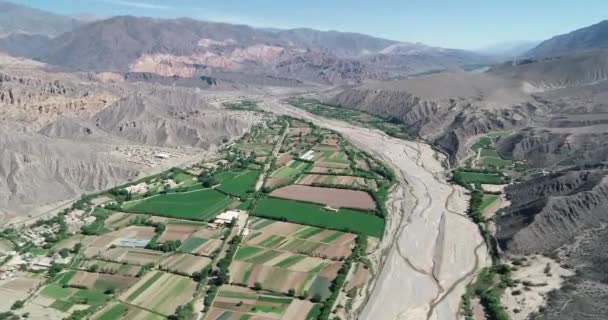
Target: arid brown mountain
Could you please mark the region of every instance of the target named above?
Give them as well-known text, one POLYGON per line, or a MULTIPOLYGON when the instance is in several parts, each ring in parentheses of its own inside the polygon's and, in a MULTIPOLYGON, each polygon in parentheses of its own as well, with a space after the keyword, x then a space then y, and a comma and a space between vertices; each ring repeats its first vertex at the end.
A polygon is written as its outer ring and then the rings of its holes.
POLYGON ((0 37, 16 33, 44 35, 52 37, 68 31, 82 24, 82 22, 76 19, 24 6, 12 2, 4 1, 0 1, 0 37))
POLYGON ((360 34, 306 29, 277 30, 273 29, 258 29, 242 25, 199 21, 185 18, 177 19, 159 19, 122 16, 93 22, 64 33, 54 38, 11 37, 0 41, 0 50, 10 54, 23 56, 74 70, 153 73, 162 76, 177 76, 185 78, 201 76, 210 76, 219 72, 239 73, 279 79, 281 78, 320 83, 357 83, 369 79, 384 79, 432 70, 455 68, 467 64, 493 61, 489 57, 466 51, 446 49, 382 39, 360 34))
POLYGON ((197 90, 153 84, 143 81, 126 81, 119 76, 114 78, 123 80, 118 87, 116 82, 101 82, 102 78, 112 78, 110 75, 96 75, 50 72, 45 65, 37 62, 0 55, 0 198, 0 220, 15 217, 24 217, 43 205, 65 200, 83 193, 106 188, 134 177, 161 164, 154 156, 159 151, 170 155, 169 163, 176 163, 195 154, 199 161, 205 151, 241 134, 256 119, 234 112, 227 113, 210 104, 204 99, 205 95, 197 90))
POLYGON ((602 48, 608 48, 608 20, 604 20, 596 24, 570 32, 571 33, 556 36, 541 43, 539 45, 527 52, 526 56, 538 57, 556 56, 579 51, 602 48))
POLYGON ((605 50, 596 49, 548 58, 534 59, 498 65, 481 74, 444 72, 394 81, 381 81, 346 87, 333 93, 325 94, 325 100, 331 104, 366 111, 389 119, 403 121, 422 138, 441 147, 451 155, 450 160, 456 164, 463 159, 472 142, 481 135, 493 131, 512 130, 514 134, 498 139, 497 150, 502 157, 525 162, 527 166, 545 173, 523 176, 506 190, 511 206, 502 210, 495 219, 499 247, 505 255, 532 254, 543 254, 558 258, 561 263, 577 271, 576 275, 568 279, 565 286, 549 295, 547 310, 533 319, 576 319, 583 313, 591 315, 581 319, 602 319, 608 317, 608 310, 600 301, 608 296, 605 251, 607 234, 608 154, 608 99, 607 56, 605 50))

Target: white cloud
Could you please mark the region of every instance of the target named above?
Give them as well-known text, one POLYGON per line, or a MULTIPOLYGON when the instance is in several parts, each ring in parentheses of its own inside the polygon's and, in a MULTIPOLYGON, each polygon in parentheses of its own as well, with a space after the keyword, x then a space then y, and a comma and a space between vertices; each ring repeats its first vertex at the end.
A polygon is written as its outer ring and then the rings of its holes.
POLYGON ((174 7, 170 6, 154 4, 145 2, 134 1, 114 0, 103 0, 101 1, 110 4, 125 6, 137 8, 150 9, 164 10, 165 9, 174 9, 174 7))

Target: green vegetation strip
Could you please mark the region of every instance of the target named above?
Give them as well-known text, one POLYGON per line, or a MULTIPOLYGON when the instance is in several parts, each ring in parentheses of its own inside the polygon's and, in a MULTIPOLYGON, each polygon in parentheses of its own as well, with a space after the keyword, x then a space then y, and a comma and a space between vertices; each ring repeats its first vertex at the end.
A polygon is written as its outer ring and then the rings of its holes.
POLYGON ((337 212, 324 210, 322 206, 314 204, 274 198, 263 198, 258 200, 253 215, 271 219, 285 221, 341 231, 357 233, 380 238, 383 234, 384 228, 384 220, 380 217, 365 212, 349 209, 341 209, 337 212))

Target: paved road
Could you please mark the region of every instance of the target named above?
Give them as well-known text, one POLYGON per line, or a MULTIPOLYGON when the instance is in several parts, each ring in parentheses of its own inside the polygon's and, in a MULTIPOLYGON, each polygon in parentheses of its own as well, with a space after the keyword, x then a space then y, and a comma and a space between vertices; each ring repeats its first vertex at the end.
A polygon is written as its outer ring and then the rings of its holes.
POLYGON ((399 175, 403 194, 395 195, 393 200, 400 201, 398 212, 392 212, 388 222, 387 233, 382 242, 385 252, 384 264, 369 295, 369 299, 361 312, 360 319, 457 319, 460 300, 466 286, 472 279, 475 272, 489 263, 484 242, 476 226, 466 215, 466 199, 461 190, 447 183, 440 174, 445 170, 434 156, 434 151, 426 144, 392 138, 379 131, 356 127, 343 122, 319 117, 285 104, 277 99, 267 99, 263 106, 270 111, 307 119, 338 132, 357 146, 374 154, 392 166, 399 175))

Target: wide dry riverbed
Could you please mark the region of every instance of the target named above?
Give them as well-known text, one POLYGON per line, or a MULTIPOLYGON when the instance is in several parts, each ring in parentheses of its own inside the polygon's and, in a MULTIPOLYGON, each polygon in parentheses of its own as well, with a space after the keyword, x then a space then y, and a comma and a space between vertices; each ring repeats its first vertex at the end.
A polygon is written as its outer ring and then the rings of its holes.
POLYGON ((368 300, 361 312, 359 319, 457 319, 461 297, 465 291, 466 286, 473 278, 476 271, 490 264, 486 247, 477 227, 466 215, 467 199, 461 188, 449 184, 441 174, 444 170, 431 147, 423 143, 392 138, 379 131, 354 126, 338 120, 322 118, 286 104, 277 99, 266 99, 260 106, 277 114, 284 114, 313 121, 317 125, 334 130, 362 149, 372 153, 394 168, 399 177, 400 183, 398 194, 393 193, 391 201, 392 211, 387 219, 387 231, 381 245, 383 266, 368 294, 368 300))

